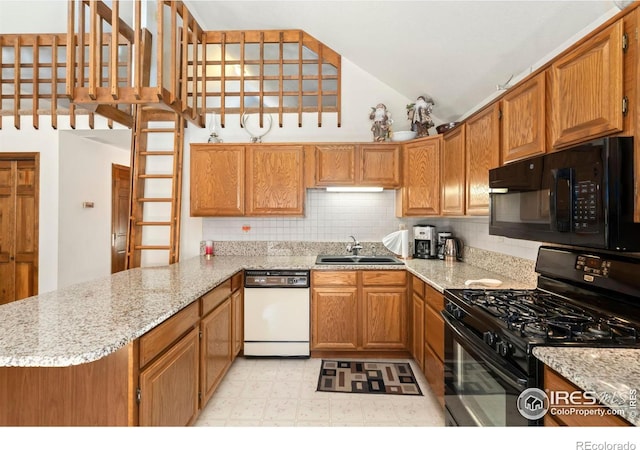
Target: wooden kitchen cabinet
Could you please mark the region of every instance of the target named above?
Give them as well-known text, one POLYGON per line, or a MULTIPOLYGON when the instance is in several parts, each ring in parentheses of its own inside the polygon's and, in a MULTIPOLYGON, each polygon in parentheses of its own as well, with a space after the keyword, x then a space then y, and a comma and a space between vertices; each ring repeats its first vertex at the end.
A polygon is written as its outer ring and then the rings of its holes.
POLYGON ((197 416, 199 409, 198 393, 199 389, 199 332, 197 327, 200 314, 200 302, 194 302, 141 337, 139 343, 139 363, 140 367, 138 391, 139 395, 139 426, 183 426, 192 424, 197 416))
POLYGON ((502 100, 502 129, 501 156, 503 164, 529 157, 546 153, 546 137, 545 133, 546 127, 546 71, 535 76, 514 87, 505 94, 502 100))
POLYGON ((403 164, 403 182, 401 188, 396 191, 396 217, 421 216, 431 216, 440 214, 441 191, 440 174, 442 139, 442 134, 423 138, 404 144, 402 160, 403 164))
POLYGON ((223 144, 191 144, 191 161, 190 202, 191 216, 302 216, 304 212, 305 187, 304 178, 304 154, 302 145, 269 144, 251 145, 223 144))
MULTIPOLYGON (((619 416, 607 414, 604 410, 602 415, 593 413, 587 414, 580 414, 579 411, 570 414, 554 415, 550 410, 544 417, 544 426, 632 426, 625 419, 619 416)), ((582 399, 582 397, 572 393, 582 392, 582 390, 552 369, 545 365, 544 368, 544 387, 545 391, 566 392, 573 395, 576 398, 582 399)), ((572 407, 576 409, 582 408, 590 410, 597 409, 606 410, 610 408, 599 404, 581 406, 574 404, 557 404, 552 406, 560 407, 565 406, 568 408, 572 407)), ((586 400, 587 404, 590 401, 586 400)))
POLYGON ((441 210, 442 215, 460 216, 465 214, 465 172, 466 123, 462 123, 454 128, 450 131, 444 134, 443 141, 443 149, 441 163, 441 179, 442 187, 441 193, 442 197, 441 210))
POLYGON ((444 296, 429 285, 425 285, 425 297, 424 326, 425 334, 424 357, 424 373, 428 383, 443 408, 444 406, 444 320, 439 312, 444 309, 444 296))
POLYGON ((623 130, 623 84, 624 80, 623 65, 623 39, 624 25, 623 20, 618 20, 552 63, 550 70, 549 82, 550 108, 550 121, 548 125, 551 133, 550 144, 554 149, 571 144, 623 130))
POLYGON ((358 348, 359 329, 358 324, 358 298, 357 275, 356 271, 313 271, 312 276, 312 297, 311 301, 312 313, 312 323, 311 350, 354 350, 358 348))
POLYGON ((244 282, 243 273, 241 272, 233 276, 231 280, 232 325, 233 345, 232 359, 234 359, 242 351, 244 332, 244 303, 243 290, 244 282))
POLYGON ((228 297, 202 318, 200 327, 202 347, 200 354, 200 363, 201 371, 200 375, 202 396, 201 405, 204 406, 210 398, 226 373, 232 362, 232 312, 231 299, 228 297))
POLYGON ((499 153, 500 143, 500 103, 494 103, 466 121, 466 141, 465 159, 466 172, 465 183, 466 215, 489 215, 489 170, 500 165, 500 157, 499 153))
POLYGON ((412 328, 411 331, 411 353, 413 358, 418 364, 420 369, 424 371, 424 347, 425 343, 424 326, 425 322, 424 315, 425 303, 424 299, 425 287, 425 283, 417 277, 412 275, 411 306, 412 304, 411 319, 412 328))
POLYGON ((385 350, 406 350, 406 271, 312 271, 312 326, 311 347, 312 351, 322 350, 351 351, 385 350))
POLYGON ((190 163, 190 200, 191 216, 244 216, 245 180, 245 147, 237 145, 205 144, 191 144, 190 163))
POLYGON ((400 187, 401 181, 401 145, 393 143, 374 143, 370 144, 354 143, 329 143, 325 144, 313 144, 313 151, 315 162, 315 178, 313 187, 342 186, 379 186, 392 189, 400 187))
POLYGON ((362 347, 366 349, 406 349, 406 300, 407 296, 406 281, 406 271, 362 271, 362 282, 361 302, 362 310, 362 347))
POLYGON ((287 215, 300 216, 304 215, 304 200, 305 196, 303 147, 299 145, 253 145, 247 147, 246 174, 247 178, 246 191, 246 215, 253 216, 287 215))

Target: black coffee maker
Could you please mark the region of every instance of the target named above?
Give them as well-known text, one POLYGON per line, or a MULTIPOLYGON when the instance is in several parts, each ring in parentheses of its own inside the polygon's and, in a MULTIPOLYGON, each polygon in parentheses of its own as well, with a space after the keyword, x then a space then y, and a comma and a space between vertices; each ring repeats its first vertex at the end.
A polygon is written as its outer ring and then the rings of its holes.
POLYGON ((437 258, 437 245, 436 226, 425 224, 418 224, 413 227, 414 241, 414 258, 429 259, 437 258))

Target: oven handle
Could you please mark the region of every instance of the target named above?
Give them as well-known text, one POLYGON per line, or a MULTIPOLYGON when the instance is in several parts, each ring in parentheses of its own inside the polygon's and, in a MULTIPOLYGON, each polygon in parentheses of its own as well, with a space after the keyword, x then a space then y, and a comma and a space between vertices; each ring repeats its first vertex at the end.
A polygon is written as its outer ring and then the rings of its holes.
POLYGON ((449 315, 446 311, 441 311, 441 315, 445 321, 447 325, 463 343, 470 347, 482 356, 482 360, 488 365, 506 381, 519 390, 522 386, 526 386, 528 382, 526 378, 522 378, 521 374, 517 373, 507 366, 508 365, 491 352, 488 352, 476 344, 477 337, 467 330, 465 326, 460 323, 455 325, 449 315))

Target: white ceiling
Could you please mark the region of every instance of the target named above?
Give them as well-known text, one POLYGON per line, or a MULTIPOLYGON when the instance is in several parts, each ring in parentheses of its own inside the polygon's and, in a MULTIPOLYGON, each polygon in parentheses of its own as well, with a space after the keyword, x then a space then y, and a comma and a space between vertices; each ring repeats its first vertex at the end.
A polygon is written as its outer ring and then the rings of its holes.
POLYGON ((612 1, 428 1, 379 0, 375 1, 216 1, 186 0, 185 3, 205 30, 302 29, 352 62, 410 99, 427 94, 435 101, 434 115, 444 121, 455 121, 497 93, 497 85, 506 83, 513 74, 515 81, 529 72, 619 10, 612 1))

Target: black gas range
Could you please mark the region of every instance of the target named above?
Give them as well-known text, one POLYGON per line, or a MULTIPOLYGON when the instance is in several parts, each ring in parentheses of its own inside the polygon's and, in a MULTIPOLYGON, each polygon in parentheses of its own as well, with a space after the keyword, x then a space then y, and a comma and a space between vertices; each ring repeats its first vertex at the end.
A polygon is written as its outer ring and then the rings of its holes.
POLYGON ((517 409, 517 397, 528 388, 542 388, 542 364, 532 355, 534 346, 582 346, 627 348, 640 346, 640 259, 619 254, 600 253, 582 249, 544 247, 539 250, 535 271, 539 274, 537 288, 529 290, 503 289, 453 289, 445 291, 445 310, 441 312, 445 322, 445 406, 449 425, 541 425, 543 421, 526 419, 517 409))

